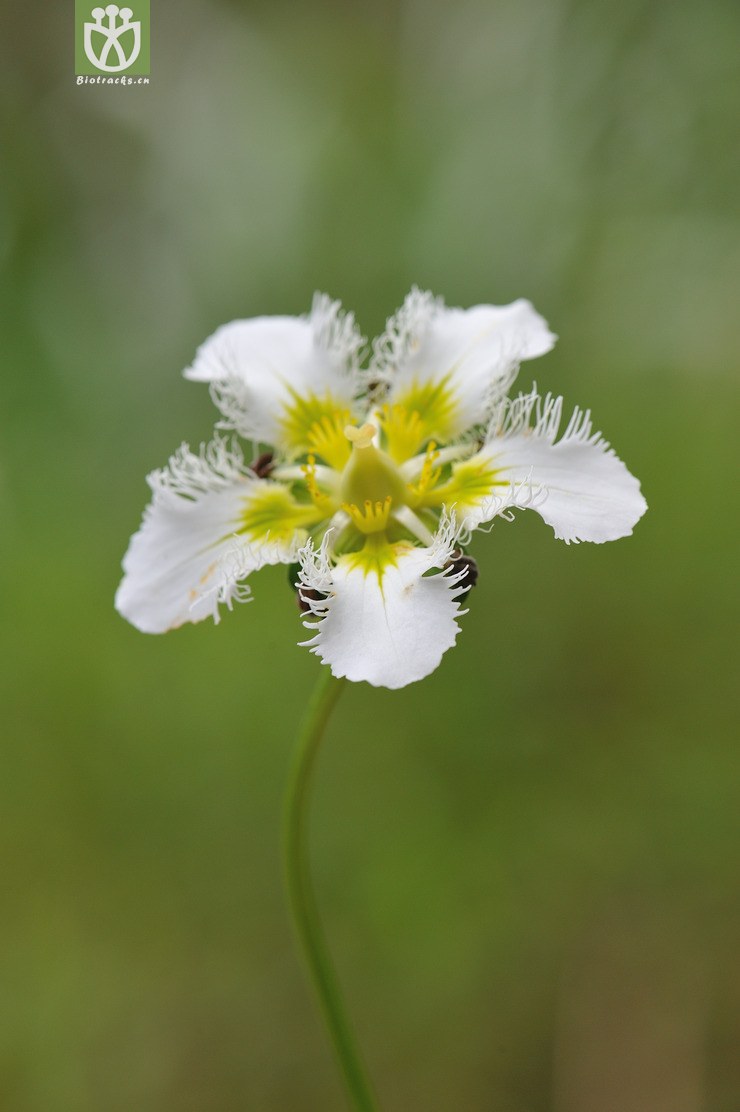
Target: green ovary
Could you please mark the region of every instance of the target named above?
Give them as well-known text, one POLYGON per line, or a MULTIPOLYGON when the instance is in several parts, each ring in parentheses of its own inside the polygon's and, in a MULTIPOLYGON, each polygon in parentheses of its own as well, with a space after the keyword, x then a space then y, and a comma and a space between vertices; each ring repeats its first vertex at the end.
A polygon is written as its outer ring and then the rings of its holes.
POLYGON ((407 500, 407 488, 396 466, 386 453, 370 444, 365 447, 354 446, 352 454, 342 475, 341 486, 341 499, 347 504, 362 507, 367 503, 374 505, 385 502, 388 497, 394 506, 404 505, 407 500))

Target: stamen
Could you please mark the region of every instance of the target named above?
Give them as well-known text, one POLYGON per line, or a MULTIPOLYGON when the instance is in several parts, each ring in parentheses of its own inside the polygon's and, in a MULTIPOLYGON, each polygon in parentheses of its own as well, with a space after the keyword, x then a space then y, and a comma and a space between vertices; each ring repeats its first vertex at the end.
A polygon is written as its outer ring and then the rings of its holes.
POLYGON ((299 612, 303 614, 308 613, 313 613, 312 603, 323 603, 328 596, 324 593, 301 584, 296 591, 296 599, 299 612))
POLYGON ((270 451, 266 451, 250 463, 250 468, 259 478, 265 478, 269 476, 274 468, 274 453, 270 451))
POLYGON ((449 560, 445 563, 444 568, 449 570, 449 574, 465 589, 455 597, 461 602, 466 598, 472 588, 476 586, 479 576, 477 562, 460 549, 456 549, 451 552, 449 560))

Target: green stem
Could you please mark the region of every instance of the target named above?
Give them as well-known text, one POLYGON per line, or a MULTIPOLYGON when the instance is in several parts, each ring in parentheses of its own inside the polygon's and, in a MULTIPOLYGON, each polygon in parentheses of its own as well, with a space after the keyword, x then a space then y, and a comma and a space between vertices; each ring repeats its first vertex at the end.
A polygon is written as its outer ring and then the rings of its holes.
POLYGON ((284 834, 285 880, 295 927, 353 1107, 360 1112, 375 1112, 376 1107, 368 1079, 346 1015, 336 976, 326 944, 317 908, 310 875, 307 838, 310 783, 317 752, 330 716, 346 681, 334 679, 328 667, 324 666, 308 705, 297 740, 285 798, 284 834))

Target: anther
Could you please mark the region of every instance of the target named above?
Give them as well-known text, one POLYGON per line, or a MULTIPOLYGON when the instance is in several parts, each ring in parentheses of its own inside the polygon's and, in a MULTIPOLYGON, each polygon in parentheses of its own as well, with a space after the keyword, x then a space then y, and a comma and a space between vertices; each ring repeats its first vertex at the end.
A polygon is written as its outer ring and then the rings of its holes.
POLYGON ((463 573, 457 585, 464 588, 464 593, 457 596, 457 601, 463 601, 467 596, 472 588, 476 586, 479 575, 477 563, 473 558, 467 555, 460 549, 456 549, 451 553, 451 557, 445 565, 445 569, 451 569, 453 574, 463 573))
POLYGON ((258 477, 265 478, 269 476, 273 469, 274 465, 274 453, 267 451, 250 463, 249 467, 258 477))
POLYGON ((311 611, 311 606, 309 600, 316 601, 323 601, 328 597, 326 594, 312 588, 301 586, 296 590, 296 599, 299 611, 302 613, 307 613, 311 611))
POLYGON ((300 567, 299 563, 294 563, 287 566, 287 580, 295 594, 297 607, 300 613, 308 613, 311 609, 309 600, 316 602, 325 600, 328 596, 327 594, 314 589, 299 581, 300 567))

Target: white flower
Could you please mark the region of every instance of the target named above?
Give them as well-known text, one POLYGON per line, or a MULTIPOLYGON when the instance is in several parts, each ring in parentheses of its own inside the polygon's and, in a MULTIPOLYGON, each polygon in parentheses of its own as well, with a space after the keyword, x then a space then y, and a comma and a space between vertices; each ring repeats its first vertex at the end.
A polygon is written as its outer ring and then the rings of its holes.
POLYGON ((304 643, 339 675, 393 689, 430 674, 456 639, 462 599, 474 584, 473 563, 463 552, 474 530, 517 508, 533 508, 562 540, 603 542, 628 535, 647 507, 638 483, 597 432, 593 434, 589 414, 576 409, 559 439, 563 399, 534 393, 506 397, 522 360, 545 354, 556 340, 529 302, 451 310, 430 295, 414 289, 374 345, 368 367, 361 369, 362 339, 351 316, 325 296, 317 296, 308 318, 259 318, 226 324, 201 346, 185 377, 207 382, 223 417, 218 426, 271 449, 248 467, 236 440, 219 434, 196 455, 184 445, 163 469, 148 476, 153 498, 123 560, 125 575, 115 598, 119 612, 141 630, 154 633, 219 615, 219 607, 249 598, 248 575, 267 563, 297 564, 299 598, 313 636, 304 643))

